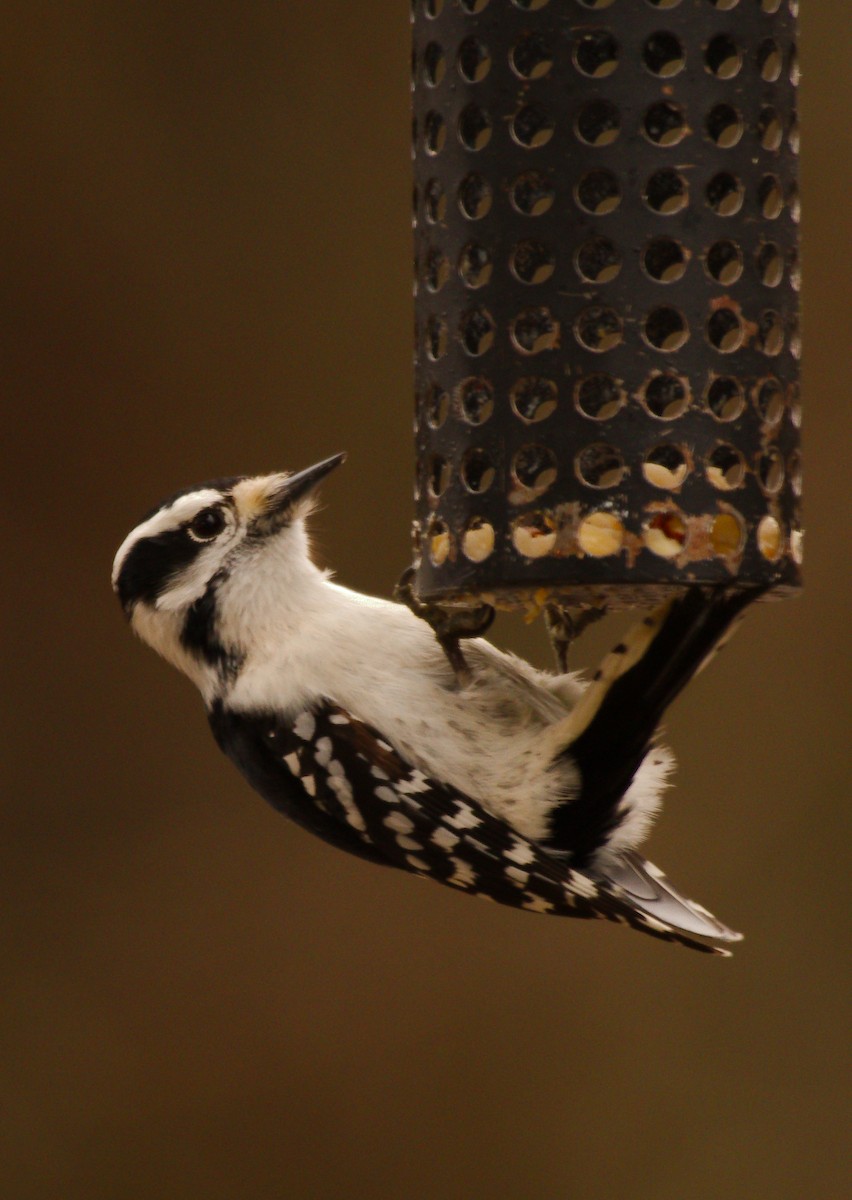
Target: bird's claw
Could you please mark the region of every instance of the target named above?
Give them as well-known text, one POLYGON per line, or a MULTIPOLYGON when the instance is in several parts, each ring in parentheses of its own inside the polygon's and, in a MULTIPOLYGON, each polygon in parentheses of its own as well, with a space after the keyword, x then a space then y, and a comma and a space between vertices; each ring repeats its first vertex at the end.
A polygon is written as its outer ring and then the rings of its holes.
POLYGON ((464 685, 470 681, 471 673, 460 645, 460 639, 482 636, 491 625, 495 616, 495 609, 486 603, 469 609, 445 607, 435 603, 419 599, 413 590, 414 568, 409 567, 402 575, 394 590, 394 598, 405 605, 431 627, 448 660, 459 683, 464 685))
POLYGON ((564 674, 568 671, 568 655, 573 641, 592 624, 602 618, 608 612, 605 604, 599 606, 580 609, 572 612, 556 603, 550 603, 545 606, 544 617, 547 630, 560 672, 564 674))

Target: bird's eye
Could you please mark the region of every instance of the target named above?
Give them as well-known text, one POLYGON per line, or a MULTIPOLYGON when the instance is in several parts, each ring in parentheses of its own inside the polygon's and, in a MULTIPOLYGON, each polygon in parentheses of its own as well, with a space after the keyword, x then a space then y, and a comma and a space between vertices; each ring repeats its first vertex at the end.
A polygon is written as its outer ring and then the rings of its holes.
POLYGON ((194 517, 187 527, 189 534, 194 540, 203 541, 211 540, 221 533, 226 524, 225 517, 220 507, 210 507, 202 510, 194 517))

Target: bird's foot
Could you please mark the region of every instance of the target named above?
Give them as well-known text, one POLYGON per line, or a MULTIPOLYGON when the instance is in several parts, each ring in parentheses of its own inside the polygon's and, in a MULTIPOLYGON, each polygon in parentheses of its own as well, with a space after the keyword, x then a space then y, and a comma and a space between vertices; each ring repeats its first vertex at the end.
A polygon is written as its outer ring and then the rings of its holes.
POLYGON ((491 626, 496 613, 492 606, 484 604, 469 609, 449 608, 418 598, 413 589, 414 568, 409 567, 403 574, 394 591, 394 597, 430 625, 453 670, 459 684, 464 685, 470 681, 471 672, 460 645, 461 639, 481 636, 491 626))
POLYGON ((601 619, 608 612, 605 604, 595 607, 583 608, 572 612, 558 604, 553 602, 546 605, 544 611, 545 623, 560 673, 566 673, 568 669, 568 655, 573 641, 592 624, 601 619))

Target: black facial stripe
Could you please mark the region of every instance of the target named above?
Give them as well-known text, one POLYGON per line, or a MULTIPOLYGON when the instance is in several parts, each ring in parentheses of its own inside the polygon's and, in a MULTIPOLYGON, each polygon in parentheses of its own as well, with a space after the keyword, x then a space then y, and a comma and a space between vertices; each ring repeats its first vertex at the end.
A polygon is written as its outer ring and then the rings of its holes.
MULTIPOLYGON (((116 583, 116 590, 125 612, 138 601, 153 602, 168 589, 177 574, 190 564, 207 543, 191 538, 185 529, 190 523, 190 517, 179 527, 138 541, 128 553, 121 567, 116 583)), ((219 493, 225 507, 233 506, 230 497, 233 489, 245 476, 233 476, 182 489, 158 505, 141 519, 140 525, 176 503, 182 497, 206 490, 219 493)), ((217 507, 216 501, 207 507, 217 507)))
POLYGON ((186 649, 212 666, 220 668, 228 677, 235 675, 241 663, 241 655, 227 650, 219 639, 216 624, 216 595, 219 586, 228 576, 226 571, 219 571, 209 582, 204 593, 189 609, 181 634, 181 642, 186 649))
POLYGON ((128 551, 115 584, 122 606, 127 610, 138 601, 154 603, 161 594, 166 591, 176 575, 185 569, 204 548, 204 544, 193 541, 182 529, 168 531, 139 541, 128 551))

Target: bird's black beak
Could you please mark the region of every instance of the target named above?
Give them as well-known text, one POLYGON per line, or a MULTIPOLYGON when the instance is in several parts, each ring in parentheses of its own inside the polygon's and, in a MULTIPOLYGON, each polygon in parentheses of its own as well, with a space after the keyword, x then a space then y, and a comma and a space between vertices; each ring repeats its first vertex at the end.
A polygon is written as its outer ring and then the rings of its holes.
POLYGON ((333 470, 344 462, 346 457, 346 453, 340 453, 285 478, 263 496, 262 510, 256 520, 265 532, 282 525, 298 503, 308 499, 324 478, 333 470))
POLYGON ((278 503, 284 506, 293 504, 310 495, 324 478, 333 470, 344 462, 346 458, 346 453, 339 453, 289 477, 279 492, 276 501, 276 508, 278 503))

